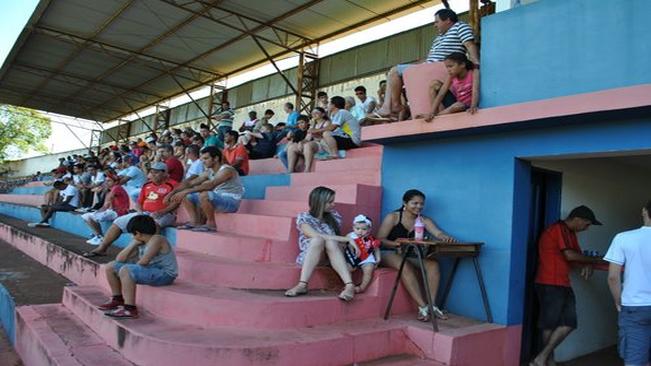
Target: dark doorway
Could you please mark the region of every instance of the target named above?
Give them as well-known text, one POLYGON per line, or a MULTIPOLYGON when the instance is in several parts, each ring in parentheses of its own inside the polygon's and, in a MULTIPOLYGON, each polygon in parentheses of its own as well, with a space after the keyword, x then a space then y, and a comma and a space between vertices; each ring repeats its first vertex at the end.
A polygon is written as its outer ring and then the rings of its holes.
POLYGON ((537 266, 538 254, 537 242, 540 235, 545 228, 560 218, 562 174, 558 172, 531 167, 531 195, 529 223, 529 230, 527 242, 527 251, 525 279, 526 283, 525 293, 521 357, 522 362, 528 362, 538 351, 542 345, 540 332, 537 327, 538 314, 539 310, 534 288, 534 283, 537 266))

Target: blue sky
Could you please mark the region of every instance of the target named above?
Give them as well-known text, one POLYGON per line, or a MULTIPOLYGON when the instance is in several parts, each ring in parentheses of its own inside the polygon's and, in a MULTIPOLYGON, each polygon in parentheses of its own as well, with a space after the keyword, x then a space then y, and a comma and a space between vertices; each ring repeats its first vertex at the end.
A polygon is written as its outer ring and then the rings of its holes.
POLYGON ((3 64, 12 47, 24 26, 38 4, 38 0, 0 0, 0 64, 3 64))

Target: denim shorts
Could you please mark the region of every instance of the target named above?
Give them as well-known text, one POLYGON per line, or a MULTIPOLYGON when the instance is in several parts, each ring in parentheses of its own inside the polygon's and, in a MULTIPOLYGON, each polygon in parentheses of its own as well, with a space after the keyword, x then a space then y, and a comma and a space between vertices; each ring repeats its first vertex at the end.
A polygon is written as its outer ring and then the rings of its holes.
POLYGON ((414 64, 400 64, 396 65, 396 70, 399 76, 402 77, 404 73, 404 71, 410 67, 416 65, 414 64))
POLYGON ((651 362, 651 306, 623 306, 619 316, 619 337, 618 348, 620 356, 625 362, 626 365, 640 366, 644 366, 651 362))
MULTIPOLYGON (((238 211, 241 200, 226 194, 219 194, 212 191, 208 191, 208 197, 214 208, 216 212, 233 213, 238 211)), ((199 192, 194 192, 188 196, 189 201, 192 202, 195 206, 199 204, 199 192)))
POLYGON ((135 283, 140 284, 154 286, 163 286, 172 284, 172 282, 176 279, 161 269, 156 267, 144 266, 132 263, 118 262, 117 260, 113 265, 114 271, 117 275, 122 267, 126 268, 130 276, 134 281, 135 283))

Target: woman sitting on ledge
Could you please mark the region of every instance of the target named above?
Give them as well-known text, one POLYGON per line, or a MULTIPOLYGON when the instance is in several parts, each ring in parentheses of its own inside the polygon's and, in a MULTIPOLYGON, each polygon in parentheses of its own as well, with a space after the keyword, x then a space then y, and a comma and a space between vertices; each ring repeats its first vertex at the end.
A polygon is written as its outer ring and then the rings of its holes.
POLYGON ((286 291, 285 296, 294 297, 308 293, 308 282, 313 272, 318 265, 323 265, 329 262, 346 286, 338 297, 345 301, 351 301, 355 293, 355 288, 344 256, 342 247, 339 242, 347 242, 348 238, 340 236, 341 215, 334 210, 335 192, 329 188, 320 186, 313 189, 309 196, 309 212, 300 213, 297 218, 297 225, 299 232, 299 246, 300 252, 295 262, 302 266, 299 282, 296 286, 286 291))
MULTIPOLYGON (((381 253, 381 265, 399 270, 402 259, 402 256, 396 240, 400 238, 414 238, 414 227, 416 219, 420 216, 427 233, 437 239, 448 242, 455 242, 456 240, 442 231, 430 218, 421 215, 425 200, 425 195, 418 190, 412 189, 405 192, 403 196, 403 206, 399 209, 388 214, 384 219, 379 229, 377 237, 382 242, 381 253)), ((418 306, 418 320, 425 321, 430 321, 429 308, 421 292, 419 281, 420 274, 414 264, 407 260, 403 270, 401 281, 409 294, 418 306)), ((434 304, 440 281, 440 274, 438 262, 432 259, 425 259, 424 263, 426 268, 432 301, 434 314, 437 318, 447 319, 446 315, 434 304)))

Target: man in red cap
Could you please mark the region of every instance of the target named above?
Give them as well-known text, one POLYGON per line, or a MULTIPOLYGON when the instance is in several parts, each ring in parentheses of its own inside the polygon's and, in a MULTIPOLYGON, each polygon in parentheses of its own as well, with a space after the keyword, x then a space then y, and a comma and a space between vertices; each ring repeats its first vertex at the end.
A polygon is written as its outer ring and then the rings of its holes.
POLYGON ((535 286, 540 305, 540 312, 538 325, 543 331, 544 348, 529 365, 534 366, 543 366, 554 364, 553 351, 577 326, 576 306, 574 294, 571 287, 569 276, 571 266, 580 266, 582 277, 587 280, 592 274, 592 264, 603 262, 600 258, 591 257, 583 255, 575 233, 587 230, 590 225, 603 225, 596 218, 592 210, 586 206, 580 206, 573 209, 565 220, 560 220, 546 228, 539 240, 539 248, 538 268, 535 281, 535 286))

